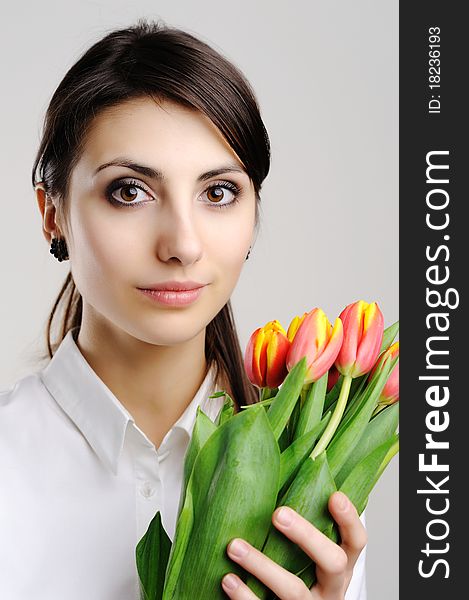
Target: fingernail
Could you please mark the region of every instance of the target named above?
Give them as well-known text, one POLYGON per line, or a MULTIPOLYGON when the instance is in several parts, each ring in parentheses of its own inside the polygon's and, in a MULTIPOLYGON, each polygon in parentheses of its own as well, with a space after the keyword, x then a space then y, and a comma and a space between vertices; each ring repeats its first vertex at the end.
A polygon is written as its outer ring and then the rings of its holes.
POLYGON ((234 590, 238 587, 239 583, 237 579, 234 575, 230 574, 227 574, 222 580, 222 586, 229 590, 234 590))
POLYGON ((228 553, 236 558, 241 558, 245 556, 248 552, 248 547, 242 540, 236 539, 229 544, 228 549, 228 553))
POLYGON ((285 507, 283 507, 277 512, 276 517, 276 519, 278 523, 282 525, 287 526, 291 524, 293 520, 293 515, 291 510, 285 507))
POLYGON ((349 505, 349 501, 346 495, 340 492, 337 495, 336 505, 339 510, 344 511, 347 509, 349 505))
POLYGON ((235 576, 233 575, 225 575, 222 580, 223 587, 226 587, 227 590, 234 590, 238 587, 239 583, 235 576))

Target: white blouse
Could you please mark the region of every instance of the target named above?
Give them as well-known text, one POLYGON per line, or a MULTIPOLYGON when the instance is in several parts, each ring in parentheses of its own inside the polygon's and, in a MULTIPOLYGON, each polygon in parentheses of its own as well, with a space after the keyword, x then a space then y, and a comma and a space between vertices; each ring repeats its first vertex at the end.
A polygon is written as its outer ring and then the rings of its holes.
MULTIPOLYGON (((208 399, 214 391, 214 370, 210 370, 188 407, 166 435, 158 449, 139 428, 130 414, 93 370, 79 350, 70 330, 45 368, 20 379, 10 388, 0 392, 0 599, 8 600, 140 600, 135 555, 135 548, 158 509, 167 533, 173 539, 183 475, 184 455, 192 433, 198 405, 214 421, 223 402, 223 397, 208 399)), ((365 581, 365 550, 356 565, 345 600, 366 600, 365 581)))

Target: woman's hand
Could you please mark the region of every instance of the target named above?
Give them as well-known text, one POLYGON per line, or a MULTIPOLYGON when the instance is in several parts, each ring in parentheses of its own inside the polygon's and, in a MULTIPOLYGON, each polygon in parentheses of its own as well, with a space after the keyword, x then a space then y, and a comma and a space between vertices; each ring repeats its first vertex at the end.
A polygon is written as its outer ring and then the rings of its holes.
MULTIPOLYGON (((354 506, 342 492, 336 492, 330 496, 328 505, 330 513, 338 525, 342 542, 340 546, 336 544, 295 511, 287 508, 284 516, 291 518, 290 523, 280 524, 279 516, 284 514, 283 509, 279 508, 274 512, 272 520, 277 529, 298 545, 316 564, 316 582, 310 590, 301 579, 273 561, 244 540, 232 540, 227 547, 229 557, 260 580, 282 600, 343 600, 351 579, 354 566, 367 541, 367 534, 354 506), (238 552, 238 545, 234 542, 241 542, 240 547, 244 549, 244 553, 238 552)), ((234 600, 253 600, 258 598, 235 574, 229 573, 222 580, 222 587, 228 597, 234 600)))

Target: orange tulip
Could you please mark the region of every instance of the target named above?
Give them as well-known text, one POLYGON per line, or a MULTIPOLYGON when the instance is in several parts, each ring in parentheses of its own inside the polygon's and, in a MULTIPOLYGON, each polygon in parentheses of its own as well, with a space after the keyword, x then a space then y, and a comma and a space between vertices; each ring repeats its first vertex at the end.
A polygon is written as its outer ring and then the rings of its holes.
MULTIPOLYGON (((341 346, 343 337, 343 327, 340 318, 336 319, 333 328, 323 311, 318 307, 303 316, 299 325, 295 332, 291 342, 291 346, 286 359, 286 365, 289 372, 305 355, 307 359, 308 368, 304 384, 308 384, 321 378, 335 361, 341 346)), ((295 328, 293 321, 288 330, 295 328)))
POLYGON ((354 378, 369 372, 375 363, 381 347, 384 328, 384 318, 376 302, 368 303, 360 300, 348 305, 339 316, 343 323, 344 339, 335 363, 338 370, 344 376, 348 375, 354 378))
POLYGON ((272 388, 279 387, 288 373, 286 366, 286 356, 290 348, 291 344, 287 337, 285 330, 277 320, 269 321, 264 327, 256 329, 251 336, 247 345, 244 358, 244 364, 246 372, 251 382, 259 388, 263 388, 267 387, 272 388))

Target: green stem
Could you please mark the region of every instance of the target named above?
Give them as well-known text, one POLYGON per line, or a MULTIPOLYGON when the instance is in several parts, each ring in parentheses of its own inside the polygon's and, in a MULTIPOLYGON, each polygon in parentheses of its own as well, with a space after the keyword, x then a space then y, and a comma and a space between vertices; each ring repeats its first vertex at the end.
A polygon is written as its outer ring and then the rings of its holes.
POLYGON ((346 375, 343 379, 339 397, 336 406, 327 426, 321 437, 310 455, 313 460, 325 449, 332 438, 340 422, 346 406, 352 380, 352 376, 346 375))
POLYGON ((260 389, 260 400, 262 401, 270 399, 274 397, 278 391, 278 387, 275 388, 265 387, 260 389))

